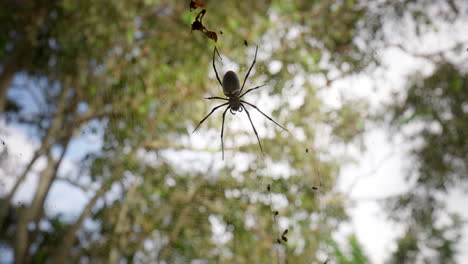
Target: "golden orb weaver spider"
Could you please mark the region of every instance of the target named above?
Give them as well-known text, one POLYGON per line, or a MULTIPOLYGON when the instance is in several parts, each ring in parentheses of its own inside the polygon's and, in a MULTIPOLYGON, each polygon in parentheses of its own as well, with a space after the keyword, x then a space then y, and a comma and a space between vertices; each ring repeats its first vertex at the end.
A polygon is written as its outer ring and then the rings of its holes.
POLYGON ((256 61, 258 46, 256 46, 254 59, 243 81, 242 88, 240 85, 239 79, 236 73, 232 71, 226 72, 221 83, 215 64, 215 57, 216 52, 221 60, 222 60, 215 45, 212 62, 216 77, 223 90, 223 92, 226 98, 218 97, 212 97, 204 98, 210 100, 217 99, 227 101, 227 102, 213 108, 209 114, 202 119, 192 133, 196 131, 205 120, 214 112, 218 109, 224 106, 227 106, 223 113, 222 118, 221 140, 222 150, 222 157, 224 160, 224 145, 223 141, 224 125, 225 116, 228 109, 234 116, 236 111, 241 113, 244 108, 247 115, 257 139, 262 153, 264 153, 257 131, 251 119, 250 114, 244 104, 251 106, 271 121, 284 130, 289 131, 279 124, 270 117, 264 113, 256 106, 241 99, 243 96, 252 91, 267 85, 265 84, 248 89, 246 92, 242 93, 243 88, 256 61))

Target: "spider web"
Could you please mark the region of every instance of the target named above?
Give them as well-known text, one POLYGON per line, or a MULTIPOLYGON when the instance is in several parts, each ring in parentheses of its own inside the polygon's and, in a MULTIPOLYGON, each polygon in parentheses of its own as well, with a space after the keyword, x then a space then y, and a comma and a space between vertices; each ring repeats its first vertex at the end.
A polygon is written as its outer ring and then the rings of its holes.
MULTIPOLYGON (((115 231, 117 237, 125 237, 124 232, 131 232, 130 225, 143 225, 134 214, 144 218, 147 210, 163 210, 165 201, 172 207, 159 217, 157 212, 151 214, 158 224, 137 251, 137 259, 143 262, 151 262, 170 252, 167 247, 189 247, 184 251, 192 256, 226 258, 234 258, 231 253, 243 244, 242 232, 259 232, 259 245, 265 241, 270 245, 272 258, 279 263, 285 263, 292 252, 288 245, 294 244, 293 229, 285 213, 291 202, 285 195, 289 187, 290 168, 286 164, 276 164, 268 158, 269 145, 264 140, 282 131, 252 108, 251 115, 266 153, 262 155, 251 126, 245 114, 227 115, 225 123, 225 160, 221 160, 220 141, 220 115, 213 115, 197 133, 167 140, 179 146, 192 146, 192 148, 182 149, 169 147, 160 151, 152 151, 141 148, 132 150, 130 144, 121 146, 122 153, 114 153, 115 162, 126 161, 127 155, 155 171, 168 170, 155 178, 141 174, 138 163, 127 165, 122 177, 114 182, 109 190, 94 207, 95 212, 104 212, 101 220, 91 220, 83 226, 78 236, 90 246, 86 250, 102 247, 105 241, 111 242, 111 236, 100 229, 108 223, 115 231), (209 240, 213 247, 206 247, 199 253, 190 251, 209 240), (193 249, 178 240, 179 236, 188 238, 187 243, 192 245, 193 249), (155 194, 149 194, 147 187, 155 184, 155 194), (228 210, 221 210, 222 202, 226 202, 228 210), (265 219, 265 225, 259 226, 258 219, 265 219), (250 146, 247 151, 239 150, 244 146, 250 146), (114 212, 119 212, 113 217, 105 216, 114 212), (204 202, 194 206, 193 200, 204 202), (252 174, 252 165, 258 172, 252 174), (93 232, 103 232, 101 237, 93 232)), ((89 124, 81 129, 75 143, 65 154, 63 163, 67 165, 58 172, 61 183, 53 185, 46 203, 46 217, 53 217, 67 214, 64 220, 73 223, 94 194, 102 187, 103 180, 94 180, 89 173, 80 174, 90 168, 79 168, 80 162, 89 154, 101 155, 105 125, 118 126, 121 119, 111 116, 107 121, 89 124)), ((247 100, 269 115, 275 107, 275 102, 268 94, 268 86, 248 95, 247 100)), ((31 197, 23 197, 27 193, 31 193, 39 177, 40 168, 27 176, 33 181, 25 184, 26 188, 19 191, 19 201, 25 204, 31 204, 31 197)), ((25 165, 30 161, 34 146, 24 152, 24 157, 17 158, 25 165)), ((9 150, 25 143, 18 142, 13 146, 13 139, 4 139, 9 145, 9 150)), ((264 66, 257 66, 252 71, 251 76, 266 70, 264 66)), ((138 121, 129 116, 125 121, 132 125, 137 125, 138 121)), ((253 79, 246 82, 246 90, 253 83, 253 79)), ((319 184, 317 177, 312 175, 315 185, 319 184)), ((290 144, 301 144, 292 140, 290 144)), ((229 59, 223 57, 224 63, 229 59)), ((307 156, 312 153, 303 153, 307 156)))
MULTIPOLYGON (((282 193, 288 188, 287 181, 289 176, 287 164, 277 165, 268 160, 268 154, 262 155, 257 144, 257 140, 250 124, 244 113, 238 113, 232 116, 228 113, 225 120, 224 140, 225 152, 225 161, 221 160, 220 147, 215 154, 200 153, 196 158, 187 153, 187 160, 181 162, 181 156, 177 153, 172 153, 175 163, 187 164, 184 170, 193 172, 195 170, 216 181, 223 177, 233 178, 236 182, 235 187, 228 187, 220 183, 216 186, 219 200, 251 199, 253 207, 267 207, 258 217, 271 219, 269 226, 263 232, 268 234, 261 239, 270 240, 272 247, 272 259, 279 263, 287 263, 288 254, 293 254, 287 246, 288 235, 291 229, 288 217, 279 212, 286 210, 290 202, 282 193), (250 175, 245 172, 251 164, 262 169, 262 173, 250 175), (245 153, 240 151, 238 147, 246 144, 255 146, 253 151, 245 153), (283 179, 287 186, 282 186, 276 183, 279 179, 283 179), (250 181, 255 185, 253 188, 244 182, 250 181), (225 167, 229 168, 227 177, 225 167), (254 179, 245 179, 253 175, 254 179), (188 164, 198 164, 193 167, 188 164)), ((194 212, 193 216, 202 226, 204 221, 210 221, 213 241, 216 246, 214 250, 219 254, 229 256, 230 252, 225 250, 233 240, 233 247, 235 251, 239 227, 230 224, 230 219, 236 218, 241 204, 234 203, 231 208, 235 208, 222 215, 212 215, 207 218, 201 213, 194 212)), ((213 114, 195 134, 191 135, 191 141, 196 143, 199 148, 213 148, 213 144, 220 146, 220 130, 222 109, 213 114)), ((252 119, 259 133, 260 140, 264 140, 266 134, 271 134, 271 130, 281 130, 258 113, 251 107, 252 119)), ((252 93, 247 100, 255 105, 261 102, 262 106, 271 100, 265 87, 264 91, 260 91, 256 94, 252 93)), ((318 162, 311 159, 318 171, 313 177, 314 186, 309 186, 317 192, 317 199, 320 200, 322 185, 318 168, 318 162)), ((254 229, 258 227, 254 215, 250 210, 243 211, 244 224, 249 228, 254 229)), ((233 65, 228 58, 222 55, 223 62, 229 66, 223 67, 217 66, 220 77, 228 69, 239 69, 238 65, 233 65)), ((207 102, 207 113, 218 104, 207 102)), ((275 103, 270 103, 270 107, 263 111, 269 114, 274 107, 275 103)), ((248 80, 245 88, 252 86, 248 80)), ((220 94, 209 94, 205 96, 217 96, 220 94)), ((265 67, 261 66, 260 70, 265 72, 265 67)), ((310 157, 309 149, 305 155, 310 157)), ((266 153, 269 148, 264 145, 266 153)), ((251 75, 256 73, 254 68, 251 75)), ((299 144, 294 141, 290 144, 299 144)), ((216 86, 219 92, 221 88, 216 86)), ((215 79, 214 72, 212 78, 215 79)))

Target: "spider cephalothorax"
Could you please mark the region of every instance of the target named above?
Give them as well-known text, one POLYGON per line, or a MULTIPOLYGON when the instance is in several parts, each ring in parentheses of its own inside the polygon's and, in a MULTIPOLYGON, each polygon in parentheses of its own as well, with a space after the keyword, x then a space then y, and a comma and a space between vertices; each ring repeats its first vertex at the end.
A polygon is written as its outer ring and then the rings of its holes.
POLYGON ((206 117, 201 120, 193 132, 195 132, 202 123, 215 111, 219 108, 227 105, 227 106, 223 113, 222 120, 221 140, 222 146, 222 156, 224 160, 224 150, 223 137, 225 116, 229 108, 231 114, 235 115, 235 112, 242 112, 244 108, 257 138, 260 148, 263 154, 263 149, 255 127, 251 119, 249 111, 245 108, 244 103, 254 108, 271 121, 283 129, 288 131, 267 115, 258 109, 258 107, 241 99, 245 95, 251 91, 265 86, 266 84, 249 89, 243 93, 242 92, 249 75, 256 61, 258 46, 256 48, 254 59, 245 77, 241 88, 239 79, 236 73, 232 71, 229 71, 224 75, 222 83, 219 77, 217 71, 215 64, 215 57, 216 53, 219 53, 216 47, 214 48, 212 64, 214 69, 217 80, 222 87, 226 98, 218 97, 211 97, 205 98, 210 100, 215 99, 228 101, 213 108, 211 112, 206 117))

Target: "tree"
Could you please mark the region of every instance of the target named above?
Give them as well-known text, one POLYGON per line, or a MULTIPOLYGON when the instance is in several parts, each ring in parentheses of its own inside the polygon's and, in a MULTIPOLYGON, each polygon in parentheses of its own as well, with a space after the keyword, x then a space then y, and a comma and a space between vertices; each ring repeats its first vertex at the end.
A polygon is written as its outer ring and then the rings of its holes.
POLYGON ((467 169, 466 165, 468 160, 464 152, 467 146, 466 134, 467 120, 467 113, 463 108, 464 103, 468 97, 466 90, 466 74, 459 72, 461 68, 449 63, 440 63, 431 75, 422 79, 418 78, 407 90, 405 99, 392 106, 393 126, 397 128, 418 124, 418 132, 408 135, 408 139, 414 141, 419 140, 422 144, 413 148, 411 154, 414 165, 409 172, 408 180, 414 183, 408 193, 389 200, 388 207, 399 214, 394 218, 407 222, 408 228, 404 237, 399 240, 399 247, 394 257, 396 263, 413 263, 419 257, 430 257, 416 253, 424 248, 430 248, 436 251, 439 263, 455 263, 456 249, 456 244, 460 239, 463 220, 458 215, 450 215, 450 222, 441 226, 437 222, 441 218, 447 216, 446 205, 443 198, 448 192, 466 181, 467 169))
MULTIPOLYGON (((208 78, 211 67, 213 41, 190 29, 198 11, 189 12, 187 1, 104 1, 82 2, 64 0, 32 2, 7 0, 1 3, 0 23, 2 32, 9 32, 0 39, 0 61, 2 68, 0 79, 0 106, 2 117, 10 123, 26 125, 34 132, 41 144, 19 175, 13 189, 2 195, 0 214, 3 241, 14 250, 16 262, 108 262, 127 261, 185 263, 195 259, 227 263, 266 263, 275 258, 294 263, 309 263, 318 259, 317 252, 325 250, 332 233, 341 222, 347 219, 344 196, 333 190, 342 162, 327 146, 321 146, 319 135, 323 135, 335 146, 351 144, 366 130, 364 119, 367 104, 361 101, 343 102, 342 107, 330 107, 323 103, 318 94, 321 88, 315 81, 304 76, 311 74, 329 84, 337 78, 375 67, 377 62, 373 50, 382 40, 376 32, 382 25, 365 23, 374 10, 354 1, 299 1, 207 2, 203 24, 219 33, 218 45, 223 55, 247 69, 253 44, 245 48, 242 41, 259 44, 260 55, 248 85, 266 80, 269 84, 263 93, 277 102, 272 115, 294 133, 279 133, 266 123, 256 124, 268 128, 267 135, 259 133, 267 151, 262 159, 257 159, 258 149, 254 136, 245 137, 244 132, 228 130, 227 154, 240 156, 226 161, 221 168, 213 150, 217 146, 191 147, 189 132, 208 109, 210 104, 202 100, 204 94, 220 92, 215 80, 208 78), (65 181, 84 190, 91 198, 75 220, 49 215, 44 206, 54 182, 65 181), (64 160, 73 149, 69 145, 89 130, 102 140, 97 153, 90 152, 78 162, 78 169, 69 175, 59 172, 64 160), (40 173, 32 204, 18 207, 10 202, 25 178, 34 174, 32 168, 41 158, 47 161, 40 173), (20 96, 10 96, 14 91, 27 96, 39 107, 30 113, 20 96), (22 72, 30 87, 12 86, 13 76, 22 72), (277 240, 286 222, 289 228, 289 242, 278 245, 277 240), (229 239, 214 238, 213 225, 222 228, 229 239), (272 59, 281 64, 278 71, 271 70, 272 59), (278 173, 271 167, 287 168, 288 173, 278 173), (291 104, 292 97, 303 102, 296 105, 291 104), (46 222, 53 227, 45 228, 38 224, 46 222), (91 221, 93 226, 84 226, 85 219, 91 221), (189 152, 192 160, 182 158, 189 152), (286 206, 273 202, 282 201, 286 206)), ((213 141, 208 128, 214 126, 212 121, 198 132, 213 141)))
POLYGON ((406 10, 400 10, 401 16, 412 15, 413 22, 422 20, 426 23, 414 23, 405 29, 411 32, 412 40, 404 39, 395 42, 395 46, 415 57, 423 59, 435 69, 428 73, 415 72, 409 76, 406 89, 394 95, 394 100, 390 105, 384 108, 386 120, 394 134, 402 135, 411 149, 409 154, 412 165, 408 169, 406 179, 410 186, 409 190, 401 195, 388 199, 385 204, 391 218, 404 226, 406 230, 397 241, 398 246, 388 263, 456 263, 457 247, 465 220, 458 215, 448 211, 445 199, 449 192, 466 184, 467 166, 468 162, 465 151, 467 147, 467 113, 465 103, 468 98, 466 68, 463 62, 452 58, 464 52, 468 43, 453 41, 453 47, 422 53, 407 47, 406 43, 423 40, 426 34, 433 32, 447 24, 462 20, 468 11, 462 1, 449 1, 432 5, 433 9, 427 12, 423 12, 427 6, 416 1, 406 10))
POLYGON ((331 243, 334 250, 334 254, 337 260, 337 263, 344 264, 354 264, 369 263, 369 259, 366 255, 362 247, 357 238, 353 233, 347 237, 347 242, 349 243, 348 248, 341 249, 337 242, 334 241, 331 243))

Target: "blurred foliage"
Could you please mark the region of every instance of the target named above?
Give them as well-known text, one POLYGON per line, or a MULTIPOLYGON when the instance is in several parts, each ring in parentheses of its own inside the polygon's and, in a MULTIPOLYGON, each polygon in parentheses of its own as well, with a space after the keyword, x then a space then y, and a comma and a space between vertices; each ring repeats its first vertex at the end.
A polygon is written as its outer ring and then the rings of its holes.
POLYGON ((368 258, 364 252, 362 246, 357 239, 356 235, 352 234, 347 237, 348 247, 344 249, 340 248, 340 247, 336 241, 332 241, 331 246, 333 247, 336 260, 336 263, 343 264, 353 264, 370 263, 368 258))
MULTIPOLYGON (((384 110, 394 134, 402 136, 410 151, 410 165, 407 172, 407 180, 410 185, 407 192, 388 199, 385 203, 391 219, 404 226, 405 230, 398 239, 396 251, 392 253, 388 263, 456 263, 457 248, 466 219, 448 210, 446 202, 449 193, 454 190, 461 191, 466 190, 468 170, 467 168, 468 160, 466 153, 468 146, 468 110, 467 105, 468 95, 466 59, 454 59, 464 52, 468 43, 456 42, 453 47, 423 54, 412 52, 400 44, 394 43, 409 54, 423 59, 434 68, 429 74, 418 72, 408 74, 407 89, 394 95, 394 101, 384 110)), ((461 1, 445 1, 429 12, 423 12, 414 4, 404 7, 417 12, 410 12, 400 9, 399 14, 400 18, 412 13, 415 23, 408 30, 415 32, 418 37, 430 31, 461 20, 468 12, 467 6, 461 1)))
MULTIPOLYGON (((245 72, 251 61, 251 49, 258 44, 260 53, 253 76, 246 84, 250 86, 264 79, 270 84, 263 91, 270 93, 279 103, 273 114, 278 121, 293 130, 305 134, 306 138, 294 141, 285 133, 269 133, 261 138, 267 151, 264 159, 257 159, 258 147, 249 129, 249 141, 227 152, 228 159, 223 167, 219 168, 219 152, 212 154, 218 158, 197 158, 196 153, 209 153, 218 146, 218 136, 209 148, 195 148, 187 143, 188 132, 211 106, 203 98, 205 93, 219 96, 221 90, 210 77, 213 41, 189 28, 198 11, 190 12, 187 1, 105 1, 81 2, 65 1, 33 2, 2 1, 2 10, 1 19, 2 31, 8 32, 6 39, 2 39, 2 59, 15 58, 15 70, 26 73, 25 78, 36 85, 25 91, 16 88, 11 91, 28 95, 41 110, 26 114, 24 110, 26 102, 14 94, 11 98, 19 107, 20 111, 3 113, 9 121, 22 123, 35 130, 43 146, 36 156, 46 156, 55 148, 66 154, 69 140, 86 138, 89 132, 102 139, 100 150, 86 155, 79 164, 79 172, 65 177, 68 182, 79 186, 88 175, 91 180, 84 187, 92 198, 77 220, 71 222, 59 248, 51 255, 47 248, 55 242, 44 240, 38 245, 35 240, 54 230, 37 228, 27 231, 27 223, 41 220, 52 223, 53 219, 39 210, 19 214, 18 225, 10 229, 7 221, 5 241, 23 240, 27 247, 34 245, 31 257, 20 245, 10 242, 17 260, 45 260, 79 262, 85 261, 114 263, 119 261, 186 263, 196 259, 227 263, 267 263, 276 257, 296 263, 307 263, 313 261, 339 223, 347 218, 343 202, 345 197, 331 191, 336 181, 340 165, 332 156, 329 160, 320 160, 321 155, 328 155, 326 149, 313 150, 316 127, 326 115, 337 116, 337 121, 327 126, 341 126, 340 132, 332 134, 338 144, 347 143, 365 131, 344 133, 348 123, 361 118, 362 111, 350 108, 328 109, 317 96, 318 87, 309 80, 302 85, 304 104, 294 111, 289 108, 293 78, 299 74, 310 73, 320 74, 327 79, 330 68, 320 67, 319 63, 339 69, 345 64, 355 73, 370 63, 366 53, 353 43, 353 32, 365 10, 352 1, 332 3, 325 1, 310 2, 260 1, 248 2, 226 1, 207 1, 203 24, 218 33, 218 44, 222 54, 240 65, 240 72, 245 72), (273 210, 279 210, 278 220, 287 221, 290 230, 290 240, 287 244, 275 245, 279 225, 273 217, 273 210), (247 168, 240 169, 230 156, 242 152, 248 161, 247 168), (276 163, 290 169, 290 173, 279 178, 269 167, 276 163), (212 230, 223 227, 230 239, 221 243, 212 230), (282 63, 281 69, 273 73, 267 70, 271 58, 282 63), (169 152, 183 153, 190 150, 193 158, 179 159, 169 152), (276 206, 270 196, 287 202, 287 206, 276 206), (94 223, 85 229, 82 225, 84 218, 94 223), (318 185, 323 182, 319 193, 311 187, 318 185), (272 184, 271 193, 266 191, 267 184, 272 184), (305 155, 305 144, 312 150, 305 155), (298 34, 287 34, 296 29, 298 34), (251 44, 246 49, 244 40, 251 44)), ((40 197, 46 196, 53 182, 61 180, 56 173, 42 175, 39 184, 47 189, 37 189, 34 198, 39 202, 29 205, 30 209, 45 207, 40 197)), ((244 134, 228 130, 228 141, 244 134)), ((212 126, 212 121, 196 133, 203 135, 212 126)), ((58 166, 61 161, 51 158, 50 166, 58 166)), ((272 125, 262 122, 257 125, 273 129, 272 125)))
POLYGON ((405 228, 397 241, 397 246, 387 263, 456 263, 457 247, 466 220, 448 210, 446 200, 451 191, 466 191, 468 158, 466 154, 468 133, 468 113, 466 104, 468 96, 466 59, 463 58, 468 42, 455 39, 448 40, 453 46, 437 49, 432 52, 422 52, 416 48, 407 47, 404 43, 422 43, 427 36, 458 23, 466 23, 465 17, 468 13, 468 7, 464 1, 396 1, 392 4, 375 4, 380 8, 375 8, 368 17, 378 29, 384 23, 394 34, 386 34, 380 30, 377 37, 410 55, 423 60, 434 69, 429 73, 422 73, 418 70, 413 73, 408 73, 407 87, 394 95, 392 103, 382 109, 384 119, 390 126, 392 136, 403 137, 402 148, 410 150, 407 174, 408 191, 387 199, 384 204, 388 211, 389 217, 405 228))
POLYGON ((416 168, 419 172, 414 176, 418 184, 435 191, 445 191, 468 179, 468 158, 466 154, 468 147, 468 108, 468 76, 460 66, 448 62, 437 65, 437 69, 429 76, 421 80, 417 78, 406 92, 405 99, 392 107, 393 125, 400 127, 411 125, 417 125, 417 132, 411 135, 413 141, 423 139, 422 144, 413 150, 413 154, 417 163, 416 168))
MULTIPOLYGON (((355 1, 205 1, 207 12, 203 20, 206 27, 219 33, 217 45, 225 58, 236 63, 242 78, 251 63, 254 45, 259 45, 259 56, 247 88, 264 81, 269 84, 257 94, 267 95, 276 103, 271 115, 293 133, 277 133, 273 125, 264 121, 255 125, 269 129, 261 138, 267 151, 262 159, 252 132, 228 131, 226 161, 219 160, 219 117, 210 119, 197 134, 207 142, 194 142, 189 132, 212 106, 202 98, 207 94, 220 96, 221 90, 212 76, 211 62, 214 43, 199 32, 190 30, 198 11, 189 12, 189 1, 142 0, 138 1, 20 1, 7 0, 0 3, 0 47, 0 88, 9 86, 9 91, 0 90, 0 114, 11 124, 26 126, 41 144, 23 170, 18 173, 15 186, 10 193, 2 194, 0 206, 1 242, 15 252, 15 260, 20 263, 95 263, 142 262, 189 263, 196 260, 209 263, 271 263, 276 259, 282 263, 309 263, 318 260, 320 254, 344 254, 337 248, 329 249, 331 235, 347 217, 345 208, 347 197, 334 189, 342 162, 331 147, 359 142, 366 131, 367 104, 364 100, 344 101, 340 107, 329 107, 318 94, 338 76, 342 77, 376 67, 375 49, 389 44, 382 34, 385 19, 380 10, 401 8, 401 3, 385 2, 376 9, 371 3, 355 1), (82 190, 90 198, 84 208, 77 208, 76 218, 51 215, 46 209, 51 186, 64 181, 82 190), (47 164, 38 173, 39 183, 34 191, 32 203, 20 207, 12 204, 12 198, 27 175, 37 174, 31 169, 41 159, 47 164), (77 167, 70 172, 62 171, 63 157, 74 156, 80 147, 69 147, 89 139, 96 151, 89 151, 75 159, 77 167), (278 245, 276 240, 285 222, 289 229, 288 242, 278 245), (10 85, 13 74, 19 74, 25 85, 10 85), (281 62, 280 70, 272 72, 271 62, 281 62), (330 148, 324 147, 318 135, 326 137, 330 148), (292 108, 292 99, 299 99, 303 103, 292 108), (325 87, 308 76, 323 80, 325 87)), ((365 256, 355 238, 350 238, 351 256, 345 261, 365 261, 365 256)), ((407 1, 423 9, 431 7, 420 1, 407 1)), ((254 103, 262 109, 263 101, 258 98, 254 103)))
MULTIPOLYGON (((456 258, 458 244, 461 239, 461 231, 464 224, 459 215, 455 214, 448 215, 450 218, 448 223, 441 226, 434 222, 434 216, 426 214, 421 216, 425 220, 417 219, 411 220, 406 230, 397 240, 397 247, 396 251, 392 253, 391 257, 386 263, 457 263, 456 258), (420 224, 425 221, 424 225, 420 224), (431 253, 426 253, 430 250, 431 253)), ((425 208, 419 211, 425 213, 425 208)))
POLYGON ((467 167, 468 159, 466 152, 468 148, 468 111, 467 107, 468 97, 468 78, 463 67, 445 60, 436 64, 436 70, 425 78, 416 73, 403 96, 395 96, 404 100, 397 100, 390 108, 391 123, 394 129, 403 130, 410 128, 414 131, 405 133, 407 141, 415 144, 411 149, 412 165, 408 174, 408 181, 413 183, 408 193, 388 200, 387 205, 394 219, 406 223, 407 230, 403 237, 398 241, 398 249, 394 254, 391 263, 414 263, 423 258, 436 259, 432 256, 416 254, 424 249, 430 248, 436 252, 437 263, 455 263, 456 249, 456 242, 459 241, 463 220, 456 215, 450 215, 451 220, 448 225, 440 227, 438 223, 448 216, 444 199, 448 192, 461 186, 466 186, 468 171, 467 167))

